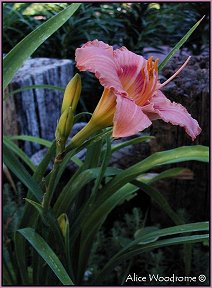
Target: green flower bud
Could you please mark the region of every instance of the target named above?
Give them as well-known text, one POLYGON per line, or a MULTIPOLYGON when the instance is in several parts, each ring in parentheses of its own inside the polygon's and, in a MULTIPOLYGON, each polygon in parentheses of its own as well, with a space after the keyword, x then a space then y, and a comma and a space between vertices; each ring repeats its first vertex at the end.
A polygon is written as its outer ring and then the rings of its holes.
POLYGON ((69 227, 69 221, 67 215, 64 213, 60 215, 57 219, 59 226, 64 237, 65 239, 68 235, 69 227))
POLYGON ((58 122, 55 134, 57 144, 58 148, 60 147, 60 149, 57 150, 61 152, 64 149, 65 145, 67 139, 70 134, 74 121, 74 117, 73 112, 71 107, 69 107, 65 109, 65 110, 62 114, 58 122))
POLYGON ((81 84, 81 78, 79 74, 76 74, 70 81, 66 87, 64 94, 63 102, 62 104, 61 113, 63 113, 69 106, 70 108, 71 106, 73 114, 75 112, 79 99, 81 92, 82 85, 81 84))

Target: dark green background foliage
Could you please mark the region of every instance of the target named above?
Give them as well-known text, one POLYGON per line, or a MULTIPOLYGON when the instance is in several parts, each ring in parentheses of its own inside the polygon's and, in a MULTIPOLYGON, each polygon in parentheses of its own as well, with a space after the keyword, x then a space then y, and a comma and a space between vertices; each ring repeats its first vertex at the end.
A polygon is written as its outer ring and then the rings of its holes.
MULTIPOLYGON (((105 42, 116 47, 125 46, 130 50, 145 56, 146 50, 143 48, 150 48, 150 51, 160 51, 161 46, 166 45, 173 47, 198 20, 204 15, 206 16, 201 25, 184 45, 183 47, 189 48, 193 54, 199 54, 208 47, 209 31, 209 3, 195 3, 193 2, 189 3, 83 3, 78 11, 56 32, 42 45, 37 49, 33 56, 34 57, 64 58, 75 59, 75 49, 90 40, 97 39, 105 42)), ((69 3, 7 3, 3 5, 3 41, 4 53, 8 52, 21 40, 30 32, 34 30, 37 26, 69 5, 69 3)), ((82 73, 83 87, 81 100, 78 108, 79 112, 86 110, 92 112, 94 109, 102 92, 102 87, 98 84, 98 80, 90 73, 82 73)))
MULTIPOLYGON (((209 32, 208 22, 209 14, 209 3, 194 3, 189 3, 104 3, 84 3, 74 16, 41 46, 33 56, 41 56, 61 58, 74 58, 75 49, 87 41, 97 38, 111 45, 125 45, 131 50, 139 53, 143 53, 143 48, 148 47, 156 48, 161 45, 175 45, 191 27, 196 22, 204 15, 206 15, 204 22, 185 45, 191 49, 193 53, 200 54, 203 45, 207 45, 209 32)), ((28 33, 36 28, 39 24, 60 11, 69 4, 65 3, 57 3, 51 4, 43 3, 39 4, 29 3, 7 3, 3 5, 3 19, 4 25, 3 30, 4 52, 6 53, 28 33)))
MULTIPOLYGON (((130 281, 125 282, 127 275, 135 273, 136 275, 146 277, 150 274, 165 276, 180 275, 187 275, 198 276, 203 270, 208 280, 209 278, 209 260, 208 243, 201 244, 194 244, 192 247, 192 259, 190 272, 185 272, 185 264, 183 260, 186 256, 182 245, 174 247, 168 247, 148 252, 135 257, 128 261, 124 261, 122 264, 118 265, 114 271, 102 279, 102 285, 113 285, 113 283, 121 283, 126 286, 139 286, 154 285, 159 286, 163 285, 167 287, 167 283, 149 282, 138 283, 130 281)), ((153 229, 161 226, 159 223, 150 227, 146 226, 146 217, 143 217, 140 208, 133 208, 130 213, 126 213, 122 220, 115 221, 112 229, 108 231, 104 226, 97 235, 97 239, 93 248, 89 263, 89 268, 87 271, 87 280, 89 285, 91 283, 90 279, 95 276, 110 258, 121 249, 127 245, 135 236, 136 231, 142 227, 147 227, 144 229, 153 229)), ((187 283, 174 283, 175 287, 177 285, 181 286, 187 283)), ((203 284, 205 285, 209 284, 209 280, 203 284)), ((186 213, 184 209, 184 214, 186 213)))

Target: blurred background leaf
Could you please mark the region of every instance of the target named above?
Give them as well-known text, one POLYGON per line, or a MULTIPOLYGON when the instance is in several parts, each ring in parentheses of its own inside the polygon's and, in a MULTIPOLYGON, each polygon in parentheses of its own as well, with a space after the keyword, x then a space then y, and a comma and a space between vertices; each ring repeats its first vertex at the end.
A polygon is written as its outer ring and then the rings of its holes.
MULTIPOLYGON (((161 52, 161 46, 168 46, 173 47, 197 21, 205 14, 205 18, 197 29, 183 47, 189 49, 191 53, 197 55, 208 49, 209 41, 209 3, 162 3, 97 3, 83 3, 78 11, 58 30, 46 41, 37 50, 32 57, 66 58, 71 59, 75 59, 75 49, 86 42, 97 38, 117 48, 123 45, 130 50, 143 55, 150 52, 161 52)), ((8 53, 25 35, 34 30, 37 26, 45 21, 68 6, 69 3, 5 3, 3 6, 3 33, 4 53, 8 53)), ((93 111, 96 105, 99 95, 101 95, 102 89, 93 75, 86 72, 82 74, 83 87, 81 100, 88 105, 84 105, 89 112, 93 111), (92 97, 93 101, 88 101, 92 97)))

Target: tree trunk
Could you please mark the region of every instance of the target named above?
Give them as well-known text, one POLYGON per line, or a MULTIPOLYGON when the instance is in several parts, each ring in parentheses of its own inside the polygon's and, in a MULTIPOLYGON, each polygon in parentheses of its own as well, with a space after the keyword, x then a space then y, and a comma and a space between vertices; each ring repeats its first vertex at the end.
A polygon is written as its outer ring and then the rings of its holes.
MULTIPOLYGON (((50 140, 54 139, 55 128, 60 114, 61 103, 63 96, 63 92, 57 90, 43 89, 32 89, 30 90, 25 90, 9 96, 4 105, 4 132, 8 135, 22 134, 35 136, 50 140)), ((45 85, 47 84, 64 88, 72 77, 73 75, 73 62, 69 60, 62 60, 42 58, 34 58, 26 61, 23 66, 19 69, 11 83, 10 83, 8 91, 11 92, 26 86, 37 85, 45 85)), ((30 156, 34 153, 40 150, 40 145, 30 142, 24 142, 23 150, 30 156)))

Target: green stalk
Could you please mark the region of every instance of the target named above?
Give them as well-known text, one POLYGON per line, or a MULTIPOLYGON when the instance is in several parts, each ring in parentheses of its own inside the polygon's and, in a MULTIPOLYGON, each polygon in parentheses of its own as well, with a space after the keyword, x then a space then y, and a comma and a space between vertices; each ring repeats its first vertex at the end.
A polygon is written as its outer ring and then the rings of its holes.
POLYGON ((60 165, 60 164, 62 160, 58 160, 56 156, 53 169, 51 172, 51 174, 47 190, 45 194, 44 193, 43 204, 44 212, 45 212, 49 209, 50 205, 53 195, 55 188, 55 181, 60 165))

